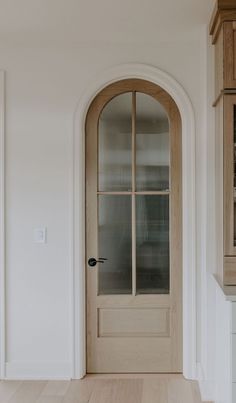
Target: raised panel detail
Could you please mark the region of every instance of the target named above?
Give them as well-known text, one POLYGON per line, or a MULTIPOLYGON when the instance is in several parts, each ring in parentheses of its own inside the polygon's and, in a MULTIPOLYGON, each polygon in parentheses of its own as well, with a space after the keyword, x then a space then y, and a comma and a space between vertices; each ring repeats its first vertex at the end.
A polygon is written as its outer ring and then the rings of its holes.
POLYGON ((98 337, 168 337, 170 334, 170 310, 166 308, 110 308, 112 309, 104 308, 100 308, 98 311, 98 337))

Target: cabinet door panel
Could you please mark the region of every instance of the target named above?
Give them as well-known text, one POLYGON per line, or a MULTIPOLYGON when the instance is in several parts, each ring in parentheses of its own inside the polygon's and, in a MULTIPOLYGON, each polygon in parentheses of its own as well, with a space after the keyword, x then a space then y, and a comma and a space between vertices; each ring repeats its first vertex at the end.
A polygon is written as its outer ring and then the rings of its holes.
POLYGON ((224 33, 224 89, 229 89, 236 88, 236 21, 232 21, 228 22, 225 22, 223 27, 224 33))
POLYGON ((236 95, 226 95, 224 98, 224 256, 236 256, 236 95))

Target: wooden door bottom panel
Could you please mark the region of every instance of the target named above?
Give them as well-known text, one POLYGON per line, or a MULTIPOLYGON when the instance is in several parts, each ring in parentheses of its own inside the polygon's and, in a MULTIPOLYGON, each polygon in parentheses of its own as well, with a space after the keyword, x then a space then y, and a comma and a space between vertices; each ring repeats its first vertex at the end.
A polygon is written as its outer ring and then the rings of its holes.
POLYGON ((145 338, 136 338, 135 340, 131 338, 98 338, 96 342, 96 346, 93 357, 88 356, 87 371, 89 373, 140 373, 138 372, 157 373, 182 372, 182 362, 180 366, 173 362, 171 338, 150 338, 149 343, 145 342, 145 338))

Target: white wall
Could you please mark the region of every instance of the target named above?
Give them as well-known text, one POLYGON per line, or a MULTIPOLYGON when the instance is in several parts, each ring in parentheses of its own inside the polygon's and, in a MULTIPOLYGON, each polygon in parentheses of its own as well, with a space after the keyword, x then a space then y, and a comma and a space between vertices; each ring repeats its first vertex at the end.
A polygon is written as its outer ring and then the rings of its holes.
MULTIPOLYGON (((122 44, 91 46, 87 45, 63 46, 55 45, 28 47, 21 45, 1 45, 1 66, 6 72, 6 259, 6 296, 7 340, 6 347, 7 377, 57 377, 71 377, 71 332, 69 287, 70 271, 70 232, 69 175, 71 158, 69 145, 73 130, 73 114, 81 94, 97 74, 114 65, 133 62, 150 64, 162 69, 170 74, 182 85, 192 101, 196 119, 197 185, 197 204, 198 226, 197 265, 199 291, 206 266, 205 248, 206 232, 206 147, 207 143, 206 122, 206 72, 205 45, 206 37, 205 28, 199 27, 192 40, 188 42, 188 34, 185 41, 159 42, 157 37, 155 45, 122 44), (42 245, 33 243, 33 228, 45 225, 48 229, 48 244, 42 245)), ((198 298, 198 360, 202 358, 201 329, 201 298, 198 298)))
POLYGON ((205 241, 206 261, 205 272, 203 265, 199 293, 202 302, 199 312, 201 320, 201 328, 199 342, 201 349, 198 366, 198 375, 202 396, 204 400, 213 400, 217 403, 227 403, 231 401, 231 370, 230 366, 231 344, 230 339, 231 311, 230 302, 226 301, 225 297, 220 287, 213 276, 214 273, 220 272, 223 264, 223 139, 216 135, 215 126, 215 110, 212 106, 215 99, 214 82, 214 47, 211 43, 211 39, 206 32, 206 50, 205 48, 207 78, 205 111, 206 109, 206 151, 207 155, 206 176, 206 191, 205 195, 206 205, 206 237, 205 241))

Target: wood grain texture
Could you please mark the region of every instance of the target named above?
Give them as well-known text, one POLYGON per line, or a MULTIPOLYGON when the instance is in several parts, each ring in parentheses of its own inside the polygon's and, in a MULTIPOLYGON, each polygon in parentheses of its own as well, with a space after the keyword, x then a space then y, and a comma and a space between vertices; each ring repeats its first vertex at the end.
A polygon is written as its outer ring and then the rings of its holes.
POLYGON ((132 219, 132 274, 132 295, 135 296, 136 294, 136 205, 135 201, 136 181, 136 151, 135 153, 136 147, 136 92, 133 91, 132 94, 132 219))
POLYGON ((98 331, 99 337, 146 337, 169 336, 169 324, 170 318, 169 313, 169 309, 163 308, 160 309, 156 308, 135 308, 111 309, 108 308, 104 309, 99 309, 99 316, 98 331))
MULTIPOLYGON (((97 295, 98 285, 98 266, 87 270, 87 364, 88 372, 94 373, 129 372, 182 372, 182 207, 182 185, 181 120, 180 114, 174 101, 168 93, 158 86, 148 81, 136 79, 118 81, 108 86, 98 94, 90 106, 86 121, 86 236, 87 258, 93 256, 98 257, 98 236, 97 232, 98 222, 97 211, 98 179, 98 123, 100 114, 106 104, 115 96, 128 92, 133 93, 133 115, 132 145, 134 150, 135 142, 135 91, 152 96, 163 106, 169 118, 170 126, 170 156, 171 186, 169 194, 170 202, 170 248, 171 252, 170 263, 170 295, 136 295, 134 265, 133 263, 133 280, 132 295, 119 295, 105 296, 97 295), (167 337, 147 338, 138 338, 106 337, 98 337, 98 308, 107 309, 115 309, 119 306, 123 308, 137 308, 141 307, 158 308, 168 308, 170 313, 170 333, 167 337)), ((135 196, 140 193, 135 191, 135 156, 133 152, 132 165, 133 169, 132 182, 132 208, 133 260, 135 264, 135 196)), ((151 194, 148 192, 142 192, 139 194, 151 194)))
POLYGON ((234 222, 235 224, 234 193, 234 107, 236 104, 236 95, 224 95, 224 131, 223 135, 224 141, 224 257, 224 272, 223 281, 224 285, 236 285, 236 247, 234 243, 235 233, 234 222))
POLYGON ((29 403, 36 402, 39 398, 42 393, 42 392, 45 387, 47 382, 43 381, 24 381, 26 382, 22 382, 18 389, 16 391, 13 395, 7 402, 12 403, 29 403))
POLYGON ((69 386, 70 382, 68 381, 50 381, 49 383, 48 381, 42 392, 42 396, 64 396, 69 386))
POLYGON ((180 403, 178 402, 184 403, 188 403, 193 400, 193 392, 191 383, 185 380, 181 380, 171 379, 168 383, 168 403, 180 403))
POLYGON ((234 0, 231 1, 233 2, 230 1, 226 4, 221 4, 217 3, 212 14, 211 20, 210 23, 210 35, 212 35, 212 43, 214 44, 217 42, 220 31, 222 29, 222 25, 226 22, 232 21, 236 20, 236 5, 234 0))
POLYGON ((224 259, 224 280, 223 284, 226 285, 236 285, 236 256, 225 256, 224 259))
POLYGON ((196 382, 184 380, 182 376, 174 374, 160 375, 134 374, 122 374, 120 375, 93 375, 87 376, 82 380, 75 380, 68 382, 66 387, 64 382, 59 381, 55 383, 54 381, 45 382, 31 381, 14 382, 10 381, 0 381, 0 403, 7 403, 11 402, 18 403, 99 403, 201 403, 200 395, 198 385, 196 382), (44 394, 50 392, 50 396, 44 394))
POLYGON ((235 25, 233 21, 224 22, 223 27, 224 42, 223 47, 224 57, 223 55, 224 65, 224 78, 223 76, 224 83, 224 87, 225 89, 229 88, 231 89, 236 88, 236 36, 235 25))
POLYGON ((224 165, 224 256, 236 256, 236 248, 234 245, 234 105, 236 105, 236 95, 225 95, 224 98, 224 165))
POLYGON ((22 382, 20 381, 0 381, 0 403, 4 403, 5 401, 9 401, 10 399, 14 394, 20 386, 22 382))
POLYGON ((62 403, 63 399, 63 397, 59 396, 40 396, 38 400, 37 399, 37 403, 62 403))
POLYGON ((227 11, 233 11, 236 9, 235 0, 217 0, 214 8, 209 26, 210 26, 210 33, 212 36, 215 30, 216 30, 216 26, 220 17, 220 13, 227 11))
POLYGON ((86 377, 82 380, 72 380, 70 383, 66 393, 63 399, 63 403, 88 403, 94 390, 96 389, 97 383, 100 383, 95 379, 90 379, 86 377))
POLYGON ((158 383, 156 379, 144 379, 143 381, 142 402, 143 403, 166 403, 168 400, 168 380, 166 379, 162 379, 158 383))
POLYGON ((225 21, 221 26, 215 44, 215 100, 217 100, 221 93, 225 90, 231 90, 236 89, 236 21, 225 21))
POLYGON ((224 87, 224 56, 223 51, 224 53, 224 46, 223 48, 224 42, 224 37, 223 30, 221 30, 217 41, 215 45, 215 99, 217 99, 221 93, 224 87))

